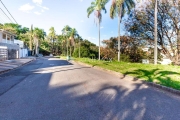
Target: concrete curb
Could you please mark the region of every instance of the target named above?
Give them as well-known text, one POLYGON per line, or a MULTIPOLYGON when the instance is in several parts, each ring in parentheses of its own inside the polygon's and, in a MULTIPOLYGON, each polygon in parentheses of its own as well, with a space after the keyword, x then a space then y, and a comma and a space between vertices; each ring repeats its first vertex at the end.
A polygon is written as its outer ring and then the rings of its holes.
POLYGON ((88 64, 77 61, 70 61, 70 62, 79 64, 85 66, 94 68, 100 70, 110 73, 119 77, 122 79, 123 78, 127 78, 131 80, 137 81, 138 80, 142 82, 142 83, 147 85, 150 86, 163 90, 177 95, 180 95, 180 90, 178 90, 171 88, 161 85, 151 82, 148 82, 142 79, 137 78, 132 76, 127 75, 117 72, 103 68, 95 66, 89 65, 88 64))
POLYGON ((37 59, 31 59, 31 60, 25 63, 24 63, 17 67, 12 69, 8 69, 0 72, 0 76, 1 75, 8 72, 19 68, 32 62, 37 59))

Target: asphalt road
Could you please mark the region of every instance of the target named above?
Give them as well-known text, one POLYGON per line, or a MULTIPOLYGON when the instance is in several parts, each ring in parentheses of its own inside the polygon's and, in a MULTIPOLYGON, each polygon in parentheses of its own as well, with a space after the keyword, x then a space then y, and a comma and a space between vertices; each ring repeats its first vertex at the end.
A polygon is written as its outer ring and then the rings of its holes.
POLYGON ((177 96, 152 87, 147 86, 138 81, 131 81, 127 79, 121 79, 118 77, 108 73, 88 67, 70 63, 66 61, 55 58, 45 59, 39 59, 27 65, 15 70, 2 75, 0 75, 0 120, 180 120, 180 96, 177 96))

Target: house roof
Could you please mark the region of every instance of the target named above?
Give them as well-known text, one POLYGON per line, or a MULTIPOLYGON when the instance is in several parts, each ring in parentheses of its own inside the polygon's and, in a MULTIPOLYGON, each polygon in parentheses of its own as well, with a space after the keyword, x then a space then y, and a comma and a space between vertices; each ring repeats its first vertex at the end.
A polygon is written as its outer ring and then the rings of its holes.
POLYGON ((0 29, 0 33, 1 31, 7 34, 9 34, 15 36, 16 36, 16 35, 10 32, 3 29, 0 29))

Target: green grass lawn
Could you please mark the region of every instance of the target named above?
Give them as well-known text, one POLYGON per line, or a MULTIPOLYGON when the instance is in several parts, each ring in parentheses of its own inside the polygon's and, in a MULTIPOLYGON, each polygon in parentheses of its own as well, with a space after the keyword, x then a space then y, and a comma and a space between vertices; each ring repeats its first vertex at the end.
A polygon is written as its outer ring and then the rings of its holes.
POLYGON ((143 64, 139 63, 134 63, 120 62, 112 61, 114 62, 101 61, 84 58, 78 59, 80 58, 75 58, 74 60, 89 64, 90 65, 94 66, 98 66, 106 69, 115 71, 123 74, 132 76, 145 80, 149 82, 153 82, 169 87, 180 90, 180 66, 164 65, 143 64))

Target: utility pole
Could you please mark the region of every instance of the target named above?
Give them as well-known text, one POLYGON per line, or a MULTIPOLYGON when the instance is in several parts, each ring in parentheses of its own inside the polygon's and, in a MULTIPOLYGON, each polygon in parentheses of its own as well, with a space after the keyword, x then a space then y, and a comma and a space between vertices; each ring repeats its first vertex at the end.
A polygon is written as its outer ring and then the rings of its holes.
POLYGON ((80 37, 79 39, 79 59, 80 57, 80 37))
POLYGON ((100 19, 98 20, 99 24, 99 61, 100 59, 100 19))
POLYGON ((67 58, 69 58, 68 53, 68 38, 67 41, 67 58))

